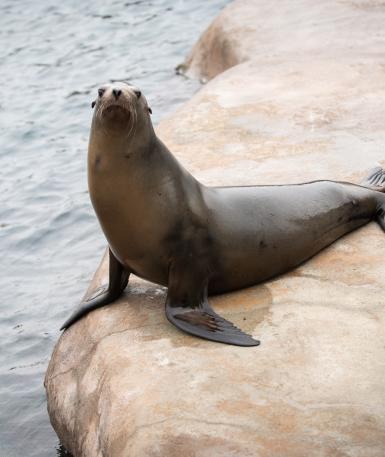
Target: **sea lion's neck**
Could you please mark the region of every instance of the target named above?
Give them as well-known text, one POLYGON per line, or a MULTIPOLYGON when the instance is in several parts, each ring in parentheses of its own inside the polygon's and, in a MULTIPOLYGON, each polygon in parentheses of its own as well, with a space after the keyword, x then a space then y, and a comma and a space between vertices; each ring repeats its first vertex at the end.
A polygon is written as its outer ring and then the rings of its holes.
POLYGON ((89 175, 96 174, 97 175, 111 172, 113 175, 123 174, 128 178, 133 175, 137 176, 145 174, 153 183, 161 183, 172 177, 175 180, 183 179, 189 181, 197 182, 193 176, 180 164, 176 158, 156 135, 151 123, 145 125, 143 130, 139 127, 132 136, 116 132, 111 132, 96 125, 92 125, 89 144, 88 165, 89 175))
POLYGON ((93 124, 91 130, 89 142, 89 158, 91 162, 106 159, 109 161, 123 161, 129 157, 141 157, 151 150, 156 142, 157 138, 153 129, 152 125, 146 127, 147 132, 138 132, 122 131, 103 128, 93 124))

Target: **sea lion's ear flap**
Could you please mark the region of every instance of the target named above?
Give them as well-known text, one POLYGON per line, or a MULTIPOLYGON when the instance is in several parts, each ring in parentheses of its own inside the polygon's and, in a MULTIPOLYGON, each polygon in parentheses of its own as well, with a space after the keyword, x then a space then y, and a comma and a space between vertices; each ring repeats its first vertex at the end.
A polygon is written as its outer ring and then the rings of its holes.
POLYGON ((94 100, 91 104, 91 108, 94 108, 95 107, 96 101, 94 100))
POLYGON ((148 109, 148 110, 150 114, 152 114, 152 110, 149 106, 148 109))
POLYGON ((134 90, 134 92, 138 99, 141 97, 141 91, 139 90, 134 90))

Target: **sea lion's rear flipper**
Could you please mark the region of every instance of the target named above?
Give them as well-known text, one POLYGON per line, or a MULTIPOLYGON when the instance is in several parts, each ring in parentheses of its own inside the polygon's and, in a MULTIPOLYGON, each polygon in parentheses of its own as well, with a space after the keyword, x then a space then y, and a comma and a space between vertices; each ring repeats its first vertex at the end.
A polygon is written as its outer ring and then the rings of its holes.
POLYGON ((110 250, 109 251, 109 284, 106 286, 96 291, 91 297, 87 298, 81 303, 79 307, 66 321, 60 329, 61 330, 65 330, 77 321, 93 310, 111 303, 119 297, 127 285, 128 279, 130 273, 123 267, 110 250))
POLYGON ((376 167, 370 171, 368 175, 365 179, 361 184, 362 186, 381 192, 385 192, 385 170, 381 167, 376 167))
MULTIPOLYGON (((385 170, 381 167, 376 167, 369 172, 369 174, 361 184, 361 185, 369 188, 373 190, 385 193, 385 170)), ((385 233, 385 200, 383 195, 378 195, 379 199, 377 212, 375 216, 375 219, 385 233)))
POLYGON ((385 202, 384 204, 380 206, 380 207, 377 211, 377 213, 375 217, 375 219, 385 233, 385 202))
POLYGON ((168 293, 166 301, 166 315, 168 320, 178 328, 190 334, 209 340, 239 346, 258 346, 260 342, 256 340, 213 311, 207 299, 207 281, 202 281, 197 277, 192 277, 192 274, 179 274, 182 272, 173 272, 171 270, 168 293))

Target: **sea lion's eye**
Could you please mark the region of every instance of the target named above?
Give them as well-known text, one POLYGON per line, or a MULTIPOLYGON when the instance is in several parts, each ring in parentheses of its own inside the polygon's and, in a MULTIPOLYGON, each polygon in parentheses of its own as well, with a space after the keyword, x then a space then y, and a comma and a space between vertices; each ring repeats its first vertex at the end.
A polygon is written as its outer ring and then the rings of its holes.
POLYGON ((99 87, 98 92, 99 97, 102 97, 103 93, 104 95, 105 89, 101 88, 100 88, 99 87))
POLYGON ((140 96, 141 98, 141 91, 139 90, 134 90, 134 92, 139 100, 140 96))

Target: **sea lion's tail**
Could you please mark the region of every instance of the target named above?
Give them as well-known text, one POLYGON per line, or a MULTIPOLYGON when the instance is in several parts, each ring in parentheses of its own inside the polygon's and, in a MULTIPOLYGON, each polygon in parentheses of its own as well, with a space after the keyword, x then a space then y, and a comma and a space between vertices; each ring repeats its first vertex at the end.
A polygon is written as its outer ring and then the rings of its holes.
POLYGON ((367 187, 373 190, 385 193, 385 170, 381 167, 376 167, 370 171, 368 175, 365 179, 361 184, 362 186, 367 187))

